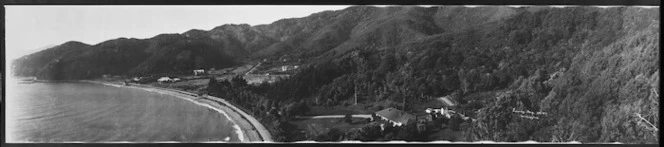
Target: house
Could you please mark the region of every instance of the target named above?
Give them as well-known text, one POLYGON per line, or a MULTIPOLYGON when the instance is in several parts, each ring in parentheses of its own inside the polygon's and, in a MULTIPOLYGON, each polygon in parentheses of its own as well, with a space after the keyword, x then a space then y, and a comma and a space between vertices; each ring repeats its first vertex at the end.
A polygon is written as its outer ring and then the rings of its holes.
POLYGON ((167 77, 162 77, 157 80, 159 83, 165 82, 168 82, 172 80, 171 78, 167 77))
POLYGON ((381 118, 381 119, 393 124, 394 126, 398 126, 407 125, 411 123, 416 119, 414 115, 408 113, 394 108, 389 108, 376 112, 376 115, 381 118))
POLYGON ((143 78, 141 77, 134 77, 132 80, 132 81, 137 82, 141 81, 143 78))
POLYGON ((452 115, 457 112, 450 109, 445 108, 447 107, 443 107, 439 109, 436 109, 428 108, 424 111, 427 113, 429 113, 432 118, 433 119, 441 117, 451 118, 452 115))
POLYGON ((151 82, 157 78, 147 77, 135 77, 133 78, 132 78, 131 82, 140 83, 147 83, 151 82))
POLYGON ((424 113, 420 113, 416 115, 417 121, 417 129, 419 133, 426 131, 427 125, 428 124, 433 121, 432 115, 424 113))
POLYGON ((286 71, 292 69, 288 66, 282 66, 282 70, 280 71, 286 71))
POLYGON ((293 66, 295 65, 286 65, 281 67, 281 71, 286 71, 296 69, 300 67, 297 65, 293 66))
POLYGON ((426 131, 426 123, 424 123, 418 122, 416 128, 417 126, 417 131, 421 133, 422 132, 426 131))
POLYGON ((418 122, 424 122, 424 123, 433 121, 433 119, 432 115, 431 115, 427 113, 423 113, 416 115, 416 116, 418 120, 418 122))
POLYGON ((193 70, 195 76, 202 75, 206 72, 205 71, 204 69, 199 69, 197 70, 193 70))
POLYGON ((216 68, 211 68, 205 73, 210 74, 218 73, 216 71, 216 68))
POLYGON ((432 102, 428 103, 429 108, 426 109, 425 112, 431 114, 434 118, 442 117, 451 118, 451 116, 456 112, 453 110, 458 104, 456 101, 452 100, 451 96, 445 96, 443 97, 435 98, 432 102))

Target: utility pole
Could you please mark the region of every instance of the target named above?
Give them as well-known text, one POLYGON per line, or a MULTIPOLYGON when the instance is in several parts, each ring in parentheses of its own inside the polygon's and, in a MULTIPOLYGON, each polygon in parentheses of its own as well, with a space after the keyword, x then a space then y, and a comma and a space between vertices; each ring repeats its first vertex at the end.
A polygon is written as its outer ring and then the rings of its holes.
POLYGON ((402 110, 404 110, 405 112, 406 108, 405 110, 406 102, 406 97, 405 96, 403 97, 402 110))
POLYGON ((357 82, 355 82, 355 95, 354 93, 355 101, 355 105, 357 105, 358 99, 358 97, 357 96, 359 91, 358 90, 357 86, 357 82))

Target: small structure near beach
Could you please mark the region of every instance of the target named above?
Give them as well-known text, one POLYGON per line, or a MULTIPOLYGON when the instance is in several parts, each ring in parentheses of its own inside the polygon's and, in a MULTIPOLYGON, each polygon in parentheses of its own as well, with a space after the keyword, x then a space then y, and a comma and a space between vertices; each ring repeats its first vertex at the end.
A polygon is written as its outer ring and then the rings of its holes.
POLYGON ((406 112, 399 110, 395 108, 389 108, 376 112, 376 115, 381 118, 381 119, 393 124, 393 126, 398 126, 407 125, 415 121, 415 116, 406 112))
POLYGON ((451 118, 451 117, 455 112, 453 109, 458 105, 457 102, 451 99, 451 96, 447 96, 443 97, 435 98, 432 102, 428 103, 430 108, 426 108, 425 112, 430 114, 435 118, 433 119, 443 116, 441 117, 451 118))
POLYGON ((140 81, 144 78, 142 77, 135 77, 131 79, 133 80, 131 81, 138 82, 140 81))
POLYGON ((285 71, 293 70, 299 68, 299 66, 295 65, 296 66, 292 65, 284 65, 286 66, 282 66, 281 69, 282 72, 285 71))
POLYGON ((196 69, 198 70, 193 70, 194 76, 202 75, 205 74, 205 70, 203 69, 196 69))
POLYGON ((157 81, 161 83, 163 82, 167 82, 171 80, 169 77, 162 77, 157 80, 157 81))

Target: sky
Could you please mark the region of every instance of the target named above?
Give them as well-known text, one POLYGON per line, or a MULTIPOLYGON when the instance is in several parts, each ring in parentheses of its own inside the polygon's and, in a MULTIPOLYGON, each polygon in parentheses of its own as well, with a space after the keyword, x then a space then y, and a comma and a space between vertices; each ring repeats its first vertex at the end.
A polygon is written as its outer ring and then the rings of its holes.
POLYGON ((192 29, 208 30, 224 24, 247 24, 252 25, 269 24, 280 19, 305 17, 313 13, 329 10, 339 10, 349 7, 340 5, 312 6, 258 6, 254 5, 250 6, 84 6, 5 6, 6 13, 5 22, 6 55, 9 60, 18 58, 36 51, 64 43, 68 41, 78 41, 93 45, 108 40, 122 37, 131 38, 150 38, 163 33, 182 33, 192 29))

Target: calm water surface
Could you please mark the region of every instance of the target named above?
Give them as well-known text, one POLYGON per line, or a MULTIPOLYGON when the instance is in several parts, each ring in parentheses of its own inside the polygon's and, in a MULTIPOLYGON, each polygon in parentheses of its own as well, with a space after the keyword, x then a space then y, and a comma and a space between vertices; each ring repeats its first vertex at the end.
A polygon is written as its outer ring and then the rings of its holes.
POLYGON ((7 112, 6 119, 7 142, 112 142, 119 141, 142 142, 175 141, 185 142, 224 141, 235 142, 239 141, 232 122, 223 115, 209 108, 203 107, 182 99, 168 95, 136 89, 85 83, 49 83, 13 84, 8 81, 6 92, 7 112))

